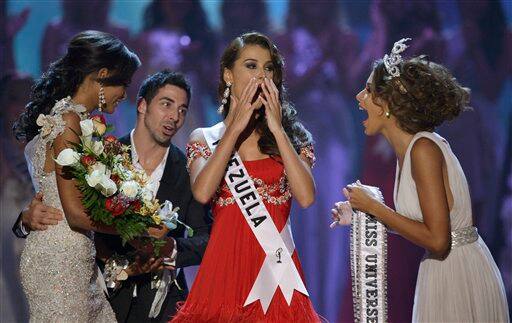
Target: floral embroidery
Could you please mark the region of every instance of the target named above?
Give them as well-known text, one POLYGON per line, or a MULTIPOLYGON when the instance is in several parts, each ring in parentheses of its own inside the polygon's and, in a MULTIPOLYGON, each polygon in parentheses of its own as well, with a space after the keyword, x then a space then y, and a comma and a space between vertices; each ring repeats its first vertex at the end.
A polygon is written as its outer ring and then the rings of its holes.
MULTIPOLYGON (((251 177, 258 192, 263 200, 268 203, 276 205, 282 205, 289 201, 292 197, 288 182, 284 171, 278 182, 270 184, 265 183, 262 179, 251 177)), ((187 169, 189 169, 193 161, 200 157, 207 159, 211 156, 212 153, 207 145, 201 142, 191 142, 186 146, 187 160, 187 169)), ((236 202, 225 182, 223 183, 216 193, 212 200, 216 204, 220 206, 225 206, 237 203, 236 202)), ((310 145, 302 148, 301 151, 301 155, 303 155, 314 164, 314 158, 313 147, 310 145)))
MULTIPOLYGON (((283 174, 277 183, 267 184, 261 179, 257 178, 251 177, 258 192, 262 199, 268 203, 276 205, 280 205, 284 204, 290 200, 291 196, 291 191, 290 191, 287 179, 283 174)), ((235 204, 236 202, 229 189, 226 183, 224 181, 222 185, 217 191, 213 199, 214 203, 220 206, 226 206, 231 204, 235 204), (224 193, 225 195, 226 193, 230 195, 229 197, 223 197, 220 195, 224 193)))
POLYGON ((34 160, 35 177, 39 179, 39 185, 42 185, 42 181, 47 175, 44 171, 44 165, 46 161, 46 152, 48 144, 52 145, 55 138, 65 131, 66 127, 66 122, 62 119, 62 114, 69 112, 77 113, 81 120, 85 119, 87 117, 86 108, 71 101, 71 97, 67 97, 56 102, 50 113, 48 115, 40 114, 36 121, 37 125, 42 126, 39 130, 39 137, 34 137, 41 142, 35 145, 34 160))
POLYGON ((53 129, 56 125, 58 121, 54 116, 44 115, 46 114, 40 114, 36 120, 36 124, 41 127, 39 131, 42 138, 46 138, 52 131, 53 129))

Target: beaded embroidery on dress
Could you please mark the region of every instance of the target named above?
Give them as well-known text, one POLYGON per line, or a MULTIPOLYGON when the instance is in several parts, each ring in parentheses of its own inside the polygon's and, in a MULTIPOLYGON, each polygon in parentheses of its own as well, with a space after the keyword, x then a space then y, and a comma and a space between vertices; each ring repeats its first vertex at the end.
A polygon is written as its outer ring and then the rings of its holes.
MULTIPOLYGON (((50 225, 46 231, 34 231, 29 234, 21 256, 20 269, 21 280, 30 308, 30 322, 116 322, 114 313, 97 281, 98 277, 98 271, 95 262, 95 249, 92 232, 88 236, 71 230, 65 218, 56 225, 50 225)), ((25 155, 35 190, 43 193, 43 204, 62 210, 62 207, 57 187, 55 172, 46 173, 44 169, 46 158, 47 147, 52 145, 55 138, 65 130, 66 124, 61 115, 68 112, 73 112, 79 115, 82 120, 87 117, 85 107, 74 103, 67 97, 57 102, 49 115, 40 115, 36 123, 41 127, 39 134, 28 143, 25 149, 25 155)))

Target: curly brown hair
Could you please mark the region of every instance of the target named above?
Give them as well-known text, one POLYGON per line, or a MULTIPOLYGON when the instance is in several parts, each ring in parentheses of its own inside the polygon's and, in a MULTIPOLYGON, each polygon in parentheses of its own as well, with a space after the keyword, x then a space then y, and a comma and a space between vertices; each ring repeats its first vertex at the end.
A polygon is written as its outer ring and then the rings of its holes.
MULTIPOLYGON (((256 45, 269 50, 274 69, 273 81, 279 91, 279 101, 281 102, 282 114, 282 124, 285 131, 297 152, 303 147, 314 143, 311 135, 297 118, 297 112, 291 103, 287 100, 285 86, 283 80, 283 75, 284 61, 275 44, 266 36, 257 32, 249 32, 235 38, 225 50, 221 58, 220 69, 220 77, 218 89, 218 97, 220 101, 227 86, 223 78, 224 68, 232 69, 235 62, 239 57, 242 49, 248 45, 256 45)), ((258 142, 259 149, 263 154, 278 156, 280 155, 275 138, 269 129, 267 123, 263 109, 259 109, 256 113, 260 114, 257 119, 256 130, 261 136, 258 142)), ((227 102, 220 111, 225 119, 228 115, 230 103, 230 99, 227 97, 227 102)))
POLYGON ((414 134, 421 131, 433 131, 445 121, 452 120, 468 108, 470 93, 469 88, 462 87, 447 69, 441 65, 427 60, 425 56, 419 56, 404 61, 399 65, 400 71, 400 77, 391 77, 386 70, 382 60, 376 61, 373 68, 373 77, 370 88, 374 102, 378 104, 387 103, 390 112, 396 119, 400 128, 409 133, 414 134))

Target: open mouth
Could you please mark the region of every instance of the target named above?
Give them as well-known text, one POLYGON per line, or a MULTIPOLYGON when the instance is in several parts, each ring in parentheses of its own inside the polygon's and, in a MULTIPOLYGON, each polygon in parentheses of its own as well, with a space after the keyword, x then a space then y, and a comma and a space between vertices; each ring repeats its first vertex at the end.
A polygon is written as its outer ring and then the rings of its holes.
POLYGON ((170 125, 164 125, 163 127, 163 131, 164 135, 169 136, 173 135, 175 130, 175 127, 174 127, 170 125))
MULTIPOLYGON (((363 126, 365 126, 366 127, 368 123, 368 118, 366 118, 366 119, 362 121, 363 126)), ((364 111, 366 113, 367 113, 366 109, 364 109, 360 104, 359 106, 359 110, 364 111)))

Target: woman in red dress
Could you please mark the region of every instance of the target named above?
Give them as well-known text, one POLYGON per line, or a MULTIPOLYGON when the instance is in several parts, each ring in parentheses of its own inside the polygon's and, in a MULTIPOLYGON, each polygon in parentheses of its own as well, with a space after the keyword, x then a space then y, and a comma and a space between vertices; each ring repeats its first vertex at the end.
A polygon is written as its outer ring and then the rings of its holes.
MULTIPOLYGON (((287 301, 280 284, 272 293, 268 307, 258 300, 246 304, 267 255, 238 205, 224 178, 232 153, 237 151, 277 230, 282 234, 287 228, 292 196, 304 209, 314 202, 315 186, 311 171, 314 159, 311 135, 296 118, 296 112, 283 96, 283 60, 275 45, 264 35, 257 33, 248 33, 234 39, 221 57, 219 94, 224 103, 220 109, 224 118, 223 125, 225 131, 214 151, 210 149, 204 135, 210 128, 194 130, 187 148, 190 176, 194 197, 201 203, 211 203, 214 221, 208 246, 189 296, 172 321, 179 322, 312 322, 320 321, 304 288, 302 292, 292 289, 291 300, 287 301)), ((296 250, 291 252, 292 264, 299 274, 295 276, 303 283, 303 275, 296 250)), ((260 284, 263 290, 270 288, 269 284, 260 284)))

